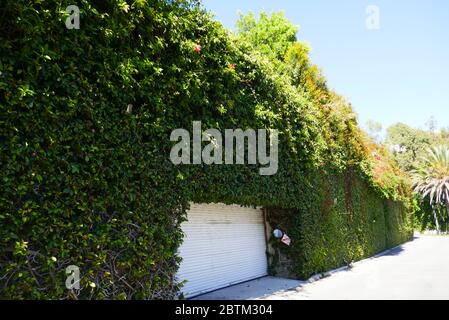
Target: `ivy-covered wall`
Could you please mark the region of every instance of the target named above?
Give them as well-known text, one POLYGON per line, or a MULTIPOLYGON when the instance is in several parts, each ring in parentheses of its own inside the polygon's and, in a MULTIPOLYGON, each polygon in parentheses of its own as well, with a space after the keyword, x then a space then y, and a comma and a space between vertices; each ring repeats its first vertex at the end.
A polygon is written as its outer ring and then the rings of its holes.
POLYGON ((399 209, 399 204, 386 205, 387 197, 408 203, 401 181, 388 184, 375 180, 377 163, 365 145, 349 106, 343 102, 322 106, 302 94, 269 61, 234 39, 194 1, 143 0, 137 1, 77 1, 80 11, 80 29, 67 29, 65 8, 73 1, 45 1, 5 0, 0 6, 0 223, 0 297, 25 299, 143 299, 172 298, 179 289, 174 277, 179 261, 176 252, 182 240, 180 224, 185 218, 189 202, 223 202, 294 210, 289 231, 296 243, 289 252, 297 275, 305 275, 341 264, 343 260, 360 258, 402 241, 409 236, 407 210, 399 209), (171 130, 178 128, 191 128, 193 120, 201 120, 204 128, 263 128, 279 130, 279 170, 275 176, 260 176, 256 165, 174 166, 169 159, 171 130), (70 264, 80 267, 80 289, 70 292, 65 288, 66 269, 70 264))
POLYGON ((266 208, 267 222, 271 230, 278 228, 285 232, 292 240, 291 246, 287 246, 272 236, 269 241, 270 252, 270 274, 305 279, 314 274, 330 270, 373 255, 411 239, 412 233, 412 209, 402 202, 393 201, 384 199, 377 194, 362 180, 355 175, 350 173, 343 175, 334 173, 317 176, 317 183, 313 191, 303 195, 303 201, 310 204, 297 209, 266 208))

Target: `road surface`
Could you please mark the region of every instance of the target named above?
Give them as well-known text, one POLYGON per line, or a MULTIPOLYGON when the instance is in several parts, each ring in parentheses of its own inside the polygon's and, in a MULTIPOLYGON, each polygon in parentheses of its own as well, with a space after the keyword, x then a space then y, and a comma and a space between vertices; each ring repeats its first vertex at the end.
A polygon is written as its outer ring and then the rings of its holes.
POLYGON ((365 260, 356 264, 351 270, 338 272, 327 278, 299 287, 295 290, 282 292, 269 295, 264 299, 388 299, 449 299, 449 237, 427 236, 422 236, 397 248, 382 256, 365 260))
POLYGON ((230 299, 297 300, 312 299, 316 300, 331 299, 347 300, 384 299, 449 299, 449 236, 421 236, 380 256, 371 258, 355 263, 352 269, 339 271, 326 278, 311 283, 270 277, 263 278, 220 290, 198 297, 198 299, 230 299))

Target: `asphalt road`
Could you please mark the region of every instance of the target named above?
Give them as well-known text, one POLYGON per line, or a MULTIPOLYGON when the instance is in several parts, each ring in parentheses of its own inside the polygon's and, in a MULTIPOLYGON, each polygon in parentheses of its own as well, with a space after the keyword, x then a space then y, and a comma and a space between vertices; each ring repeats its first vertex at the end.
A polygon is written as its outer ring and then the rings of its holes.
POLYGON ((381 300, 392 300, 405 299, 409 300, 444 299, 449 299, 449 236, 420 236, 380 256, 371 258, 355 263, 353 268, 335 272, 330 276, 311 283, 307 282, 273 277, 265 277, 212 292, 195 298, 201 300, 217 299, 232 300, 236 299, 263 300, 302 300, 307 299, 320 300, 327 299, 350 300, 364 300, 368 299, 381 300))
POLYGON ((317 300, 328 299, 357 300, 372 299, 378 300, 383 299, 409 299, 413 300, 422 299, 449 299, 449 236, 420 236, 382 256, 365 260, 355 264, 353 268, 347 271, 340 271, 328 277, 315 282, 302 285, 293 290, 281 291, 260 298, 264 299, 313 299, 317 300))

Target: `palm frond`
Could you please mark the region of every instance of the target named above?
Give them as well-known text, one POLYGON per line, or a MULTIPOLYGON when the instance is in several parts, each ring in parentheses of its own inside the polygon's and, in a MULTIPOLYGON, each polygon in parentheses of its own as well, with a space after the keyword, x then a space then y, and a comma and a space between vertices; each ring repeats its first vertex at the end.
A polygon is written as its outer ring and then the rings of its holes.
POLYGON ((422 164, 411 172, 414 192, 420 194, 424 198, 430 197, 429 198, 431 204, 449 204, 449 148, 445 146, 437 146, 429 149, 425 158, 421 162, 422 164))

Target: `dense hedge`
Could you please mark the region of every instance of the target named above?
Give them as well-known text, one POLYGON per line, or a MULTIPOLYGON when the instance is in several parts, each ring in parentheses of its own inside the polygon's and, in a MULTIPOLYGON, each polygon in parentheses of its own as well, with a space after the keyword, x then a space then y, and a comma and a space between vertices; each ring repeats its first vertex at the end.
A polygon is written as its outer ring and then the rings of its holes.
POLYGON ((267 61, 241 44, 234 42, 220 25, 203 12, 196 2, 159 0, 149 1, 77 1, 81 11, 81 29, 68 30, 65 26, 65 8, 71 1, 43 1, 7 0, 1 2, 0 15, 0 174, 2 181, 0 197, 0 297, 5 298, 67 298, 65 266, 76 265, 81 269, 81 290, 71 293, 71 297, 106 299, 171 298, 178 290, 174 276, 179 260, 175 253, 183 238, 179 225, 185 217, 189 201, 234 203, 296 209, 299 214, 294 218, 300 227, 290 232, 310 248, 294 257, 302 268, 297 274, 307 274, 339 263, 343 256, 359 258, 406 239, 403 213, 386 205, 382 191, 371 178, 371 160, 363 151, 363 142, 355 135, 357 126, 354 117, 338 117, 321 108, 300 93, 267 61), (191 128, 193 120, 202 120, 204 128, 275 128, 280 130, 279 172, 273 176, 259 176, 256 166, 174 166, 169 162, 170 132, 176 128, 191 128), (344 184, 330 176, 323 181, 324 172, 345 173, 350 167, 364 186, 353 190, 352 223, 348 223, 337 213, 326 215, 322 207, 331 193, 343 200, 344 184), (347 244, 345 234, 355 233, 360 239, 347 244), (329 193, 320 193, 317 182, 328 185, 329 193), (383 229, 380 219, 388 219, 389 229, 383 229))
POLYGON ((312 181, 316 181, 314 187, 301 195, 305 203, 310 203, 299 208, 287 210, 276 208, 267 208, 268 221, 272 229, 279 228, 286 231, 289 236, 294 240, 289 248, 275 239, 270 239, 270 245, 276 249, 272 252, 271 267, 271 274, 304 278, 371 256, 384 250, 400 244, 410 239, 412 228, 410 217, 411 208, 408 203, 387 200, 381 197, 364 181, 349 171, 344 174, 332 172, 317 174, 312 181), (281 264, 279 254, 283 255, 281 264))

